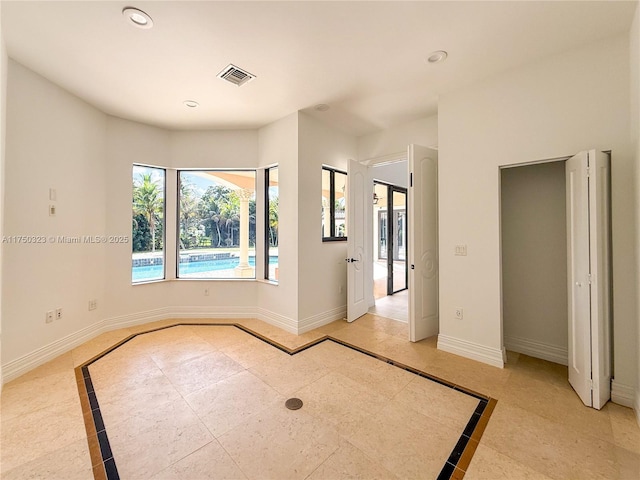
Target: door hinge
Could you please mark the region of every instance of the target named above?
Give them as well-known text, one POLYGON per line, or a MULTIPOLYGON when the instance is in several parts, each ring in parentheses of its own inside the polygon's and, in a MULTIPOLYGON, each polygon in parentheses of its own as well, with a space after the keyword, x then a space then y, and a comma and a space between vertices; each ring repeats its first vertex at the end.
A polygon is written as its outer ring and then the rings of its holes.
POLYGON ((593 380, 591 379, 590 378, 589 383, 590 390, 593 390, 593 380))
POLYGON ((410 187, 413 187, 413 172, 410 172, 410 187))
POLYGON ((588 282, 590 286, 592 283, 592 274, 588 274, 588 282))
POLYGON ((590 167, 587 167, 586 171, 586 175, 588 179, 590 176, 590 167))

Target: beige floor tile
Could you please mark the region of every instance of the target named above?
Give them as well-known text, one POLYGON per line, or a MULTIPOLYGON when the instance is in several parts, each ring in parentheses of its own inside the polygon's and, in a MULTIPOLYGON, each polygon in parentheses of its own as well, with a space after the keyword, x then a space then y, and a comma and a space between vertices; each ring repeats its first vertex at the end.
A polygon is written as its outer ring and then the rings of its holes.
POLYGON ((309 480, 356 479, 367 480, 395 480, 398 478, 373 459, 367 456, 362 452, 346 440, 341 440, 339 448, 307 478, 309 480))
POLYGON ((2 470, 1 479, 8 480, 44 479, 51 480, 89 480, 93 479, 93 473, 86 439, 82 439, 25 463, 14 469, 7 471, 2 470))
POLYGON ((392 337, 392 335, 379 331, 372 330, 368 328, 358 326, 354 323, 349 328, 337 330, 331 335, 350 344, 374 351, 379 343, 392 337))
POLYGON ((436 351, 432 346, 424 341, 418 342, 410 342, 405 339, 401 339, 396 336, 380 342, 375 351, 380 354, 404 364, 418 369, 423 370, 430 361, 436 357, 436 351))
POLYGON ((353 432, 364 422, 368 421, 369 417, 382 409, 389 401, 387 397, 379 394, 360 383, 354 381, 338 372, 333 371, 293 394, 304 402, 304 411, 332 424, 342 435, 353 432))
POLYGON ((208 342, 215 348, 218 349, 244 342, 249 335, 245 332, 238 328, 230 325, 231 326, 211 326, 193 327, 194 333, 208 342))
POLYGON ((133 333, 130 329, 121 329, 104 333, 81 345, 71 351, 74 363, 74 366, 78 366, 87 361, 128 337, 133 333))
POLYGON ((78 395, 75 377, 73 370, 66 370, 41 377, 38 376, 29 381, 11 382, 2 387, 2 420, 8 420, 23 415, 29 414, 45 408, 54 408, 61 404, 65 404, 76 399, 78 395))
POLYGON ((392 401, 369 421, 365 422, 354 434, 346 437, 350 442, 368 456, 377 459, 386 469, 400 478, 433 478, 437 477, 458 440, 458 434, 451 434, 451 428, 412 410, 398 402, 392 401))
POLYGON ((148 478, 208 444, 213 438, 206 427, 183 399, 179 399, 143 413, 124 422, 119 423, 107 431, 114 458, 121 478, 126 479, 148 478))
POLYGON ((339 434, 325 423, 306 413, 302 410, 289 411, 280 401, 269 406, 266 412, 251 417, 237 427, 223 435, 218 439, 221 444, 239 466, 249 479, 267 480, 272 479, 277 480, 286 479, 290 480, 303 479, 309 475, 337 449, 339 444, 339 434))
POLYGON ((507 456, 500 453, 486 446, 479 445, 470 464, 464 477, 464 480, 550 480, 550 478, 528 467, 513 460, 507 456))
POLYGON ((140 378, 136 383, 125 385, 121 383, 113 384, 107 380, 99 382, 93 382, 96 390, 96 395, 103 419, 107 428, 133 417, 140 415, 147 411, 159 408, 166 404, 183 398, 180 394, 159 369, 140 378))
POLYGON ((370 389, 376 391, 380 394, 390 398, 394 396, 410 382, 414 379, 414 374, 388 364, 382 361, 364 354, 363 354, 342 367, 340 372, 345 376, 370 389))
POLYGON ((184 396, 206 387, 245 369, 239 364, 220 352, 216 351, 208 354, 197 357, 167 368, 163 370, 164 374, 172 383, 179 392, 184 396))
POLYGON ((278 401, 284 404, 285 398, 253 374, 246 370, 187 396, 186 400, 214 436, 218 437, 240 424, 249 417, 264 410, 266 406, 278 401))
POLYGON ((169 467, 153 476, 151 480, 246 480, 246 477, 231 458, 215 439, 203 447, 180 460, 169 467))
POLYGON ((10 386, 34 380, 41 379, 53 374, 66 372, 74 369, 73 357, 71 352, 67 352, 41 365, 11 381, 3 385, 3 390, 10 386))
POLYGON ((524 376, 519 371, 510 376, 502 395, 497 396, 499 401, 509 403, 548 419, 566 425, 587 435, 591 435, 612 442, 613 436, 610 418, 607 412, 608 406, 601 411, 586 407, 572 389, 566 386, 559 387, 552 383, 544 382, 524 376))
POLYGON ((288 354, 273 346, 263 341, 245 333, 245 339, 241 342, 219 347, 222 352, 245 368, 250 368, 254 366, 259 365, 272 358, 280 356, 283 357, 288 357, 288 354))
POLYGON ((328 373, 329 369, 317 363, 309 358, 296 355, 286 357, 278 356, 268 360, 261 364, 250 369, 250 371, 281 394, 284 395, 290 395, 328 373))
MULTIPOLYGON (((153 350, 150 356, 153 360, 160 368, 164 369, 180 363, 187 360, 214 352, 217 349, 196 334, 183 336, 172 341, 164 342, 158 347, 153 350)), ((214 327, 205 327, 208 328, 216 328, 214 327)))
POLYGON ((474 412, 479 403, 478 399, 466 394, 421 377, 416 376, 411 382, 395 396, 395 400, 424 415, 451 427, 455 431, 461 434, 474 412))
POLYGON ((616 465, 618 468, 618 477, 622 480, 637 480, 640 476, 640 455, 623 448, 615 447, 615 455, 616 465))
POLYGON ((521 354, 518 354, 517 360, 513 364, 509 362, 509 355, 505 368, 516 370, 517 374, 524 375, 528 378, 534 379, 565 388, 569 387, 568 378, 568 369, 566 366, 521 354))
POLYGON ((396 320, 375 314, 369 313, 355 320, 354 325, 380 332, 393 336, 402 335, 408 340, 409 334, 409 328, 408 323, 396 320))
POLYGON ((618 446, 640 455, 640 428, 637 423, 633 409, 610 403, 607 406, 612 427, 614 443, 618 446))
POLYGON ((128 388, 134 385, 148 377, 160 372, 160 369, 154 361, 147 355, 140 352, 138 346, 130 345, 127 344, 109 353, 92 363, 88 367, 93 382, 102 386, 120 385, 124 388, 128 388))
POLYGON ((326 340, 311 348, 299 352, 296 356, 303 358, 307 358, 312 360, 318 364, 330 369, 339 369, 345 364, 351 362, 362 355, 360 352, 330 340, 326 340))
POLYGON ((30 461, 59 449, 86 437, 84 423, 79 400, 75 398, 48 408, 44 408, 13 418, 5 419, 4 414, 1 420, 0 447, 0 464, 3 471, 8 471, 30 461))
POLYGON ((489 422, 482 439, 483 444, 530 468, 556 479, 585 479, 589 478, 604 479, 617 478, 618 472, 615 461, 615 447, 610 443, 595 437, 589 436, 537 415, 499 400, 497 406, 489 422))

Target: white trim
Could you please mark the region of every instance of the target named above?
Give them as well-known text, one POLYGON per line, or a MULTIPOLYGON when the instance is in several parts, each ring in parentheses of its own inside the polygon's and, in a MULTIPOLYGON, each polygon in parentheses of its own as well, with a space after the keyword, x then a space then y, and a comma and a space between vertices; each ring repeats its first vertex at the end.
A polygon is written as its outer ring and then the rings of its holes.
POLYGON ((395 163, 407 160, 407 151, 406 151, 389 154, 383 156, 366 159, 359 162, 360 163, 367 166, 381 166, 395 163))
POLYGON ((65 353, 100 334, 104 332, 113 329, 107 327, 104 321, 100 321, 33 351, 14 360, 2 365, 3 376, 2 381, 6 383, 35 368, 65 353))
POLYGON ((347 309, 346 305, 344 305, 303 319, 298 322, 298 334, 304 333, 328 324, 334 321, 346 318, 347 313, 347 309))
POLYGON ((298 322, 292 318, 281 315, 262 308, 257 308, 257 314, 254 316, 258 319, 282 329, 290 333, 297 334, 298 332, 298 322))
MULTIPOLYGON (((266 310, 253 307, 230 306, 222 307, 198 306, 175 306, 143 311, 104 319, 9 362, 1 365, 2 376, 1 383, 6 383, 51 360, 71 350, 105 332, 161 320, 180 319, 219 319, 226 318, 233 319, 256 318, 294 334, 301 333, 296 320, 266 310)), ((309 318, 319 325, 330 323, 330 312, 309 318)), ((343 306, 342 312, 346 311, 343 306)))
POLYGON ((568 364, 568 349, 528 339, 512 336, 505 335, 504 340, 505 348, 514 352, 520 353, 552 362, 567 366, 568 364))
POLYGON ((614 378, 611 383, 611 401, 617 404, 632 408, 634 408, 634 399, 637 403, 634 387, 616 382, 614 378))
POLYGON ((502 348, 493 348, 441 334, 439 334, 437 344, 438 349, 468 358, 500 368, 504 367, 502 348))

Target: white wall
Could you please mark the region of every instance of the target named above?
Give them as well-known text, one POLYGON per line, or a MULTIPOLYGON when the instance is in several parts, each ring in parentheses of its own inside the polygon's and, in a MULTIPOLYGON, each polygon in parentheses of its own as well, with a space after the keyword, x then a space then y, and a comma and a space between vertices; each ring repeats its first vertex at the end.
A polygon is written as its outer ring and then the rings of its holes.
POLYGON ((629 125, 629 42, 626 34, 551 57, 441 97, 439 107, 440 317, 439 347, 501 365, 502 344, 500 283, 499 166, 570 155, 588 149, 612 150, 612 186, 613 248, 615 384, 634 386, 637 375, 636 349, 637 333, 634 232, 634 207, 633 156, 630 148, 629 125), (454 256, 455 244, 468 244, 468 256, 454 256), (453 313, 457 306, 464 308, 464 320, 455 320, 453 313))
POLYGON ((9 181, 5 182, 4 235, 41 236, 46 238, 46 244, 5 244, 3 263, 2 308, 3 312, 2 363, 6 365, 22 356, 90 327, 100 320, 101 310, 88 312, 88 299, 104 300, 105 246, 94 244, 63 244, 51 242, 50 237, 65 236, 105 235, 106 182, 105 149, 106 115, 17 63, 9 61, 8 81, 5 173, 9 181), (45 325, 45 312, 62 307, 64 318, 45 325), (49 188, 57 189, 57 201, 50 201, 49 188), (56 216, 48 216, 49 204, 56 205, 56 216))
MULTIPOLYGON (((4 234, 4 195, 5 173, 5 160, 6 104, 7 70, 8 59, 1 26, 2 24, 1 13, 2 9, 0 7, 0 239, 4 234)), ((2 294, 2 274, 3 254, 4 246, 0 242, 0 359, 2 358, 2 294)), ((1 393, 3 383, 2 364, 0 360, 0 391, 1 393)))
POLYGON ((389 129, 364 136, 358 138, 358 161, 364 161, 387 156, 399 153, 406 153, 409 144, 416 144, 428 147, 437 146, 438 142, 438 115, 434 115, 393 127, 389 129))
POLYGON ((258 284, 258 306, 275 319, 288 324, 298 329, 298 302, 291 299, 298 299, 298 280, 300 272, 298 266, 298 239, 299 235, 298 212, 298 114, 297 112, 259 129, 259 167, 267 167, 278 164, 279 186, 278 227, 279 279, 277 285, 265 282, 258 284))
POLYGON ((370 171, 372 180, 378 180, 398 186, 406 188, 408 187, 408 160, 403 160, 389 164, 373 166, 370 171))
MULTIPOLYGON (((173 168, 256 168, 258 163, 258 134, 256 130, 185 131, 169 131, 125 120, 108 117, 108 151, 107 155, 109 196, 107 206, 108 216, 107 223, 110 234, 131 233, 131 170, 134 163, 173 168)), ((165 243, 167 277, 173 281, 131 285, 131 245, 114 246, 109 249, 108 274, 109 283, 108 316, 113 322, 126 321, 133 315, 153 314, 156 310, 169 307, 178 315, 228 315, 255 311, 257 298, 255 282, 234 280, 175 280, 175 241, 172 228, 168 228, 165 243), (204 288, 209 288, 210 296, 204 296, 204 288)), ((175 170, 167 170, 166 219, 167 225, 176 225, 177 186, 175 170)))
POLYGON ((298 160, 298 236, 299 294, 298 300, 299 318, 304 328, 317 321, 331 317, 333 311, 339 319, 339 314, 346 307, 346 242, 322 242, 321 227, 321 168, 324 164, 346 171, 348 159, 357 159, 356 138, 333 129, 303 113, 299 113, 298 160), (343 293, 339 293, 341 285, 343 293))
POLYGON ((568 344, 567 261, 565 162, 553 162, 501 170, 502 283, 504 341, 507 349, 567 365, 568 344))
POLYGON ((630 52, 630 94, 631 116, 630 127, 632 146, 635 158, 635 206, 636 210, 635 223, 636 269, 636 297, 637 336, 636 340, 637 358, 637 375, 635 393, 634 406, 638 423, 640 426, 640 313, 637 302, 640 297, 640 176, 640 5, 637 5, 629 37, 630 52))

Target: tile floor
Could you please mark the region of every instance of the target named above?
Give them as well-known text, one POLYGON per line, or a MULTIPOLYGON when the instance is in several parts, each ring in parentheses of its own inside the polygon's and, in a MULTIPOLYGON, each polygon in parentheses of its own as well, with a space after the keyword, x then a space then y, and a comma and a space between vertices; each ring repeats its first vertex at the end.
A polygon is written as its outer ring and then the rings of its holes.
MULTIPOLYGON (((123 479, 152 478, 307 478, 312 479, 365 478, 435 478, 451 449, 451 433, 459 431, 474 398, 452 391, 400 369, 331 342, 324 342, 292 357, 233 327, 193 327, 179 326, 136 337, 89 367, 118 471, 123 479), (284 399, 293 394, 309 400, 295 413, 282 408, 284 399)), ((351 324, 339 321, 298 337, 256 320, 235 321, 293 350, 326 334, 497 399, 496 405, 463 478, 468 479, 640 479, 640 432, 631 409, 609 403, 600 412, 582 406, 566 381, 566 367, 509 352, 507 367, 499 369, 436 350, 434 338, 414 344, 406 342, 406 324, 369 314, 351 324)), ((176 323, 165 321, 106 333, 5 385, 2 391, 0 461, 2 479, 91 479, 94 474, 87 435, 74 369, 134 333, 176 323)))
POLYGON ((375 299, 375 305, 369 309, 369 313, 399 321, 405 323, 406 326, 407 337, 408 339, 408 325, 406 325, 408 321, 408 290, 403 290, 393 295, 383 296, 375 299))

